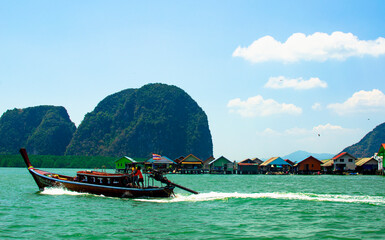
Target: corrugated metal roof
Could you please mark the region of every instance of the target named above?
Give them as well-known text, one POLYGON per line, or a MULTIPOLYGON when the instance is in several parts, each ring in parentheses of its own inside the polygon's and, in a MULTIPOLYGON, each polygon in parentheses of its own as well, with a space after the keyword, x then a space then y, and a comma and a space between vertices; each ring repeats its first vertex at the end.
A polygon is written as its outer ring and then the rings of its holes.
POLYGON ((332 159, 330 159, 326 160, 320 161, 324 163, 320 166, 325 167, 330 167, 334 165, 334 160, 332 159))
POLYGON ((202 162, 205 164, 209 163, 216 158, 212 157, 214 156, 210 156, 210 157, 202 162))
POLYGON ((269 159, 262 163, 261 166, 266 166, 271 162, 277 159, 279 157, 273 157, 269 159))
POLYGON ((323 159, 325 160, 321 160, 321 161, 323 164, 331 160, 332 159, 323 159))
POLYGON ((283 158, 277 157, 273 157, 269 159, 261 164, 260 166, 277 165, 286 165, 291 166, 291 164, 290 164, 282 159, 283 158))
POLYGON ((233 163, 231 161, 226 158, 222 156, 218 158, 211 161, 209 164, 210 165, 216 161, 220 159, 224 159, 228 161, 229 163, 233 163))
POLYGON ((116 162, 117 162, 123 159, 126 160, 130 161, 131 162, 137 162, 135 160, 127 156, 125 156, 115 161, 116 162))
POLYGON ((248 158, 249 159, 245 159, 239 162, 240 163, 249 163, 254 162, 254 161, 248 158))
POLYGON ((256 157, 257 158, 250 159, 253 161, 260 164, 260 163, 264 162, 263 161, 256 157))
POLYGON ((350 154, 346 152, 343 152, 333 157, 332 159, 336 160, 337 159, 345 155, 348 155, 355 159, 357 158, 355 157, 350 154))
POLYGON ((361 158, 357 160, 355 164, 357 165, 355 166, 361 166, 367 163, 372 160, 376 161, 378 163, 376 159, 369 157, 371 158, 361 158))
POLYGON ((200 164, 203 164, 203 161, 192 154, 189 155, 180 162, 182 163, 188 159, 192 159, 190 160, 188 161, 190 162, 197 161, 198 163, 198 160, 200 164))
POLYGON ((309 156, 309 157, 295 164, 296 167, 299 163, 300 164, 305 161, 309 159, 313 159, 320 162, 320 163, 324 163, 323 162, 312 156, 309 156))

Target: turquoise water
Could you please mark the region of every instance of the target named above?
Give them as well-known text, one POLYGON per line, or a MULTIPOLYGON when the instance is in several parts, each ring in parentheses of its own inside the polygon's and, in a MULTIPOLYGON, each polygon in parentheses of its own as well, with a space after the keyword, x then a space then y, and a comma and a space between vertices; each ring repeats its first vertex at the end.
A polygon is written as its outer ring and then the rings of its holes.
MULTIPOLYGON (((170 180, 200 192, 200 195, 192 195, 182 190, 176 190, 176 197, 168 199, 118 199, 70 192, 62 189, 49 189, 40 193, 31 175, 24 168, 0 168, 0 239, 217 239, 385 239, 385 177, 377 176, 306 176, 292 175, 282 176, 260 175, 167 175, 170 180)), ((77 171, 73 169, 49 169, 56 172, 73 176, 77 171)))

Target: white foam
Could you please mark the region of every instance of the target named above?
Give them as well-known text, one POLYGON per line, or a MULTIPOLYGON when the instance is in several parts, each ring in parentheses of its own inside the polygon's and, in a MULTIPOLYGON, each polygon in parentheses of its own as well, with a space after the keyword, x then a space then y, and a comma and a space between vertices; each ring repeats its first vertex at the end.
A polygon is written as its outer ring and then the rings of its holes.
MULTIPOLYGON (((275 192, 269 193, 238 193, 236 192, 232 193, 211 192, 207 193, 202 193, 194 195, 195 194, 190 195, 176 194, 176 196, 172 198, 140 199, 134 199, 135 201, 148 202, 164 203, 187 202, 198 202, 233 199, 239 198, 246 199, 260 199, 262 198, 275 199, 294 200, 311 201, 342 202, 343 203, 364 203, 378 205, 385 205, 385 197, 379 196, 370 196, 331 194, 296 193, 275 192)), ((74 196, 81 195, 88 195, 88 193, 82 193, 70 191, 64 188, 46 188, 39 194, 48 195, 70 195, 74 196)))
POLYGON ((135 199, 136 201, 151 202, 165 203, 180 202, 199 202, 204 201, 223 200, 227 200, 233 198, 241 198, 258 199, 262 198, 277 199, 293 200, 314 201, 340 202, 349 203, 365 203, 379 205, 385 205, 385 197, 375 196, 365 196, 343 195, 323 194, 301 193, 284 193, 280 192, 266 193, 229 193, 212 192, 208 193, 202 193, 195 195, 185 195, 177 194, 175 198, 161 199, 135 199))
POLYGON ((51 187, 53 188, 46 188, 39 194, 48 195, 80 195, 87 195, 87 193, 83 193, 70 191, 64 188, 57 188, 51 187))

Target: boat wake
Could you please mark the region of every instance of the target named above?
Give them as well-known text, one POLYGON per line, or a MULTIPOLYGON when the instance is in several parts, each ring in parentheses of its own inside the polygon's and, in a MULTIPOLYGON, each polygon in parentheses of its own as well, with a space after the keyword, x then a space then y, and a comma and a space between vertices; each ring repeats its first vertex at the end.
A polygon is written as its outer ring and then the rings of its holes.
MULTIPOLYGON (((368 196, 350 195, 328 194, 299 193, 286 193, 282 192, 264 193, 236 193, 238 192, 231 193, 211 192, 209 193, 204 193, 189 195, 178 194, 173 198, 159 198, 133 199, 134 201, 147 202, 166 203, 189 202, 200 202, 220 200, 241 199, 273 199, 294 200, 311 201, 330 202, 353 203, 360 203, 385 206, 385 197, 381 196, 368 196)), ((94 195, 87 193, 82 193, 70 191, 64 188, 46 188, 39 194, 48 195, 70 195, 74 196, 85 195, 94 195)))
POLYGON ((40 194, 45 195, 70 195, 74 196, 81 195, 90 195, 87 193, 83 193, 70 191, 64 188, 57 188, 51 187, 53 188, 45 188, 42 192, 41 190, 40 194))
POLYGON ((164 203, 185 202, 200 202, 204 201, 225 200, 241 198, 242 199, 277 199, 292 200, 315 201, 337 202, 346 203, 363 203, 377 205, 385 205, 385 197, 379 196, 361 196, 347 195, 325 194, 301 193, 284 193, 280 192, 268 193, 229 193, 211 192, 209 193, 201 193, 197 195, 186 195, 176 194, 176 198, 160 199, 135 199, 135 201, 150 202, 164 203))

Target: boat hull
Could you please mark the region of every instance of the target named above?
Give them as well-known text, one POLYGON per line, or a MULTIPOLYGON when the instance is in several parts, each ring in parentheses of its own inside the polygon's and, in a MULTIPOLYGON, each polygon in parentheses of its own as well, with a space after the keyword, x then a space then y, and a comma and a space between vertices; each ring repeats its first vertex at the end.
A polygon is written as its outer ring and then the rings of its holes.
POLYGON ((51 187, 64 188, 71 191, 88 193, 93 194, 107 196, 111 197, 128 198, 156 197, 170 197, 173 192, 174 186, 157 187, 135 188, 110 186, 94 184, 73 181, 67 180, 58 179, 52 176, 53 174, 30 167, 29 170, 40 190, 43 190, 44 188, 51 187))

